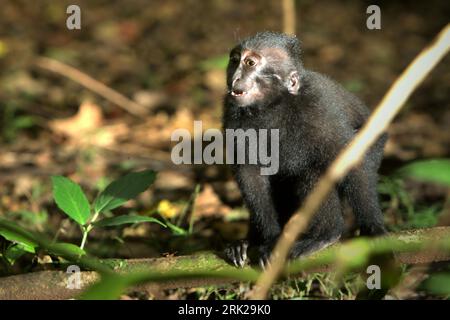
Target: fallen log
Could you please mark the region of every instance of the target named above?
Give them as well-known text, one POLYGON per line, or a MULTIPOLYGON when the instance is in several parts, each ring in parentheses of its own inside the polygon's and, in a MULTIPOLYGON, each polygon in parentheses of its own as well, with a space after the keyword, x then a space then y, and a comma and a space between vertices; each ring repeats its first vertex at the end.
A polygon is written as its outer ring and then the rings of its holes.
MULTIPOLYGON (((96 271, 80 271, 80 289, 68 289, 69 274, 64 271, 46 270, 0 278, 0 300, 11 300, 18 299, 31 300, 48 299, 52 300, 76 298, 82 291, 101 278, 96 271)), ((172 256, 160 258, 117 260, 112 259, 104 262, 113 266, 114 270, 118 272, 124 272, 144 270, 150 270, 162 272, 172 270, 176 270, 189 272, 204 268, 212 270, 221 270, 230 268, 229 264, 213 252, 205 252, 187 256, 172 256)), ((196 287, 212 285, 224 285, 238 281, 232 278, 199 278, 193 278, 173 280, 143 285, 133 288, 139 290, 145 290, 157 297, 159 292, 164 289, 196 287)), ((435 228, 412 230, 392 234, 388 237, 404 243, 432 242, 450 238, 450 227, 435 227, 435 228)), ((424 250, 416 252, 396 252, 396 258, 399 263, 406 264, 423 264, 450 260, 450 252, 439 250, 424 250)), ((316 266, 305 272, 324 272, 331 271, 331 267, 325 264, 316 266)), ((343 244, 337 244, 325 250, 336 250, 343 244)), ((250 269, 250 266, 243 269, 250 269)))

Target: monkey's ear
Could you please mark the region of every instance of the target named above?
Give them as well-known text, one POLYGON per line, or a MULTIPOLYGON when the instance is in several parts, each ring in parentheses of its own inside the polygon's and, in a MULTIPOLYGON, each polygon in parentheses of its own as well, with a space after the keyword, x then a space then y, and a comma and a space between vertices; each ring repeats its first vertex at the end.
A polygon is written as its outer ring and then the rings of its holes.
POLYGON ((297 95, 300 87, 300 79, 299 75, 297 71, 294 71, 290 73, 287 86, 289 93, 294 94, 292 95, 297 95))

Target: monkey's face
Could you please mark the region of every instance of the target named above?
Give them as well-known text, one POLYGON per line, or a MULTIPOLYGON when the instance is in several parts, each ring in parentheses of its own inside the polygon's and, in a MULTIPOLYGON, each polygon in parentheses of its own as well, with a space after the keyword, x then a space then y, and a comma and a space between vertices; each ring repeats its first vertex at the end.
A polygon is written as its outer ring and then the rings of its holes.
POLYGON ((245 107, 253 105, 267 105, 276 100, 282 95, 287 94, 297 95, 299 88, 299 76, 289 56, 284 50, 277 48, 250 49, 238 46, 231 51, 227 72, 227 76, 228 98, 232 100, 234 104, 240 107, 245 107))

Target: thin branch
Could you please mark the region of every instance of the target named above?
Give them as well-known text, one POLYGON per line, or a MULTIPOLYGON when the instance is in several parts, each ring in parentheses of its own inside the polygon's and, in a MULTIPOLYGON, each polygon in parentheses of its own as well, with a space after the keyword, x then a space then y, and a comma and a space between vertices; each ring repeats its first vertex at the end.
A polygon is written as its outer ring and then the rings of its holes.
POLYGON ((294 0, 284 0, 282 1, 283 21, 283 32, 289 34, 294 35, 296 32, 296 19, 295 4, 294 0))
POLYGON ((35 64, 39 67, 64 76, 76 82, 122 108, 129 113, 139 117, 145 116, 147 112, 146 108, 135 102, 88 75, 70 66, 56 60, 44 57, 40 57, 36 59, 35 64))
POLYGON ((256 299, 264 299, 267 295, 269 289, 280 273, 286 261, 289 252, 296 239, 305 230, 314 214, 336 183, 361 161, 365 153, 376 140, 380 136, 414 90, 424 79, 439 61, 446 55, 450 48, 450 24, 448 24, 438 35, 431 45, 423 50, 400 76, 391 87, 371 116, 366 124, 348 146, 342 151, 331 165, 312 191, 307 197, 301 209, 294 214, 286 225, 272 253, 269 266, 258 280, 250 298, 256 299))

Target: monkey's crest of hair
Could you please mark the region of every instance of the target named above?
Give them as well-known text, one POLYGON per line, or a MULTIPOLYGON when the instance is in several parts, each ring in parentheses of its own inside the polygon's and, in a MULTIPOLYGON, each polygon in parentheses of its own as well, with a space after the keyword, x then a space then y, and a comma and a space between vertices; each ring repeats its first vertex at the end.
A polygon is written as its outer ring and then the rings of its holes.
POLYGON ((290 57, 297 57, 294 62, 296 65, 299 72, 303 67, 301 60, 302 51, 301 48, 301 41, 294 35, 290 35, 283 33, 271 31, 263 31, 265 32, 260 32, 241 41, 240 45, 242 48, 246 48, 260 50, 266 48, 279 48, 284 50, 288 53, 290 57))

